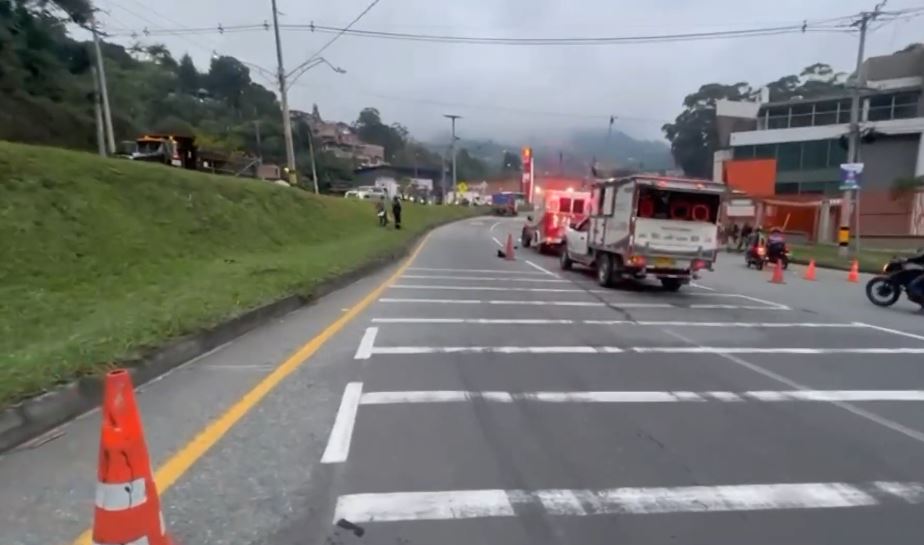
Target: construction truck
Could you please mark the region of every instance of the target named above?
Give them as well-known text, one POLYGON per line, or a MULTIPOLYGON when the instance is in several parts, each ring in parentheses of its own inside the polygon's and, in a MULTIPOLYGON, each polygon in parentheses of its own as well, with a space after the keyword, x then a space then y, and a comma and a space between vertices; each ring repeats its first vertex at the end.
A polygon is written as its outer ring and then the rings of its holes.
POLYGON ((620 178, 596 179, 592 190, 593 210, 590 216, 568 226, 565 235, 565 246, 560 254, 561 269, 569 269, 575 263, 595 268, 599 285, 610 286, 621 279, 653 277, 659 279, 665 289, 675 291, 697 277, 702 270, 711 270, 718 253, 718 216, 726 186, 709 180, 638 174, 620 178))
POLYGON ((137 139, 134 144, 134 148, 128 156, 131 160, 157 162, 167 165, 194 170, 198 168, 197 159, 197 150, 194 137, 189 136, 146 134, 137 139))

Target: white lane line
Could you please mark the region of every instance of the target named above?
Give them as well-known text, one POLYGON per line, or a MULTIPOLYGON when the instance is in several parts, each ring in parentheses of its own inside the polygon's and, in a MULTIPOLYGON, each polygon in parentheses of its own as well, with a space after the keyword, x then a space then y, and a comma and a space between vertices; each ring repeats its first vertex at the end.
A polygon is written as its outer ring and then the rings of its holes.
POLYGON ((529 260, 524 260, 525 263, 543 273, 556 278, 559 278, 559 275, 545 268, 540 266, 533 262, 529 260))
MULTIPOLYGON (((408 298, 379 298, 380 303, 400 303, 423 304, 429 303, 442 304, 474 304, 507 305, 548 306, 591 307, 608 307, 607 303, 592 301, 532 301, 508 300, 451 299, 408 298)), ((612 305, 621 308, 673 308, 673 305, 664 303, 621 303, 617 305, 612 305)))
MULTIPOLYGON (((748 347, 682 346, 642 346, 628 347, 575 345, 576 346, 387 346, 369 347, 369 354, 390 355, 443 354, 451 353, 460 354, 479 354, 584 354, 633 352, 643 354, 764 354, 772 355, 789 354, 812 355, 837 354, 873 354, 886 355, 909 354, 924 354, 924 348, 856 348, 748 347)), ((368 359, 359 357, 358 351, 356 359, 368 359)))
POLYGON ((420 289, 443 290, 470 291, 503 291, 532 292, 555 293, 585 293, 586 290, 565 288, 536 288, 514 287, 484 286, 467 286, 445 285, 430 285, 408 284, 394 284, 389 288, 398 289, 420 289))
POLYGON ((499 240, 495 237, 492 237, 492 239, 498 246, 503 247, 504 247, 504 244, 499 240))
POLYGON ((581 323, 568 319, 497 319, 477 318, 473 319, 457 318, 374 318, 370 321, 374 323, 410 323, 433 324, 477 324, 494 325, 499 324, 522 325, 539 325, 562 324, 568 324, 581 323))
MULTIPOLYGON (((924 433, 864 409, 843 401, 829 401, 835 406, 860 417, 892 430, 918 442, 924 443, 924 433)), ((797 390, 809 391, 809 388, 796 381, 732 354, 720 352, 719 356, 744 368, 797 390)), ((692 345, 698 345, 695 341, 675 331, 668 329, 662 329, 667 333, 692 345)))
POLYGON ((320 463, 341 463, 347 461, 358 407, 361 401, 363 384, 359 382, 351 382, 346 385, 338 411, 324 452, 320 463))
POLYGON ((369 359, 373 352, 375 340, 378 332, 378 327, 368 327, 365 331, 355 354, 354 359, 369 359))
POLYGON ((924 341, 924 336, 911 333, 895 329, 880 326, 861 322, 854 322, 859 326, 869 328, 883 332, 906 337, 918 340, 924 341))
POLYGON ((560 392, 548 391, 528 392, 481 391, 388 391, 363 393, 360 401, 360 405, 379 405, 466 402, 480 400, 503 403, 526 402, 557 403, 665 403, 708 402, 737 403, 749 401, 754 402, 802 402, 861 401, 924 401, 924 390, 821 390, 753 391, 734 392, 724 391, 582 391, 560 392))
POLYGON ((508 325, 571 325, 575 324, 600 325, 683 327, 734 328, 844 328, 864 328, 865 325, 858 323, 773 322, 704 322, 682 321, 657 321, 641 320, 637 321, 621 320, 584 320, 562 319, 515 319, 469 318, 433 318, 399 317, 397 318, 372 318, 371 323, 412 324, 470 324, 493 325, 501 324, 508 325))
POLYGON ((742 305, 720 304, 692 304, 687 308, 694 309, 728 309, 751 310, 763 310, 782 311, 791 310, 791 308, 782 306, 770 306, 742 305))
POLYGON ((386 355, 446 354, 452 353, 465 354, 474 353, 483 354, 487 353, 508 354, 581 354, 614 353, 623 352, 620 347, 567 346, 448 346, 436 347, 414 346, 392 346, 386 347, 380 346, 371 348, 371 354, 386 355))
POLYGON ((501 277, 480 277, 464 276, 442 275, 410 275, 406 274, 401 276, 402 279, 406 278, 411 279, 429 279, 452 280, 490 281, 528 282, 545 283, 565 283, 569 281, 560 279, 550 279, 530 277, 531 278, 501 277))
POLYGON ((768 306, 775 307, 781 310, 792 310, 787 306, 782 304, 759 298, 747 295, 739 294, 732 294, 738 297, 743 298, 755 302, 763 304, 768 306))
POLYGON ((924 347, 920 348, 839 348, 775 347, 771 348, 763 347, 722 347, 700 346, 690 346, 688 347, 633 347, 629 350, 639 353, 690 354, 704 353, 719 354, 800 354, 807 355, 830 354, 924 354, 924 347))
POLYGON ((407 271, 427 271, 431 272, 472 273, 506 274, 512 273, 526 275, 534 275, 545 274, 532 271, 528 271, 507 269, 466 269, 444 268, 412 267, 408 267, 407 271))
POLYGON ((713 292, 718 291, 714 288, 713 288, 696 283, 691 282, 690 286, 694 287, 708 291, 713 292))
POLYGON ((609 325, 628 325, 674 327, 704 327, 727 328, 858 328, 863 327, 856 323, 824 323, 802 322, 706 322, 684 321, 638 321, 616 320, 584 320, 580 322, 584 324, 609 325))
POLYGON ((357 523, 465 519, 516 516, 516 505, 532 506, 551 516, 586 516, 616 514, 634 515, 680 513, 763 511, 802 509, 838 509, 877 506, 884 500, 916 504, 922 501, 919 482, 878 482, 855 484, 838 482, 788 483, 666 487, 628 487, 598 490, 578 489, 512 490, 492 489, 380 493, 343 495, 338 498, 333 521, 344 519, 357 523))

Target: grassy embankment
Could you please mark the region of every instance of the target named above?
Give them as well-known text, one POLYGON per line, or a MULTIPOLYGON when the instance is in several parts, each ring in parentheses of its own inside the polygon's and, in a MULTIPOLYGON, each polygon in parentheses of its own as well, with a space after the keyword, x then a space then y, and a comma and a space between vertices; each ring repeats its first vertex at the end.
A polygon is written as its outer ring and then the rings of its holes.
POLYGON ((88 154, 0 142, 0 407, 82 375, 99 372, 112 362, 135 356, 170 339, 204 328, 253 308, 291 294, 309 294, 321 282, 396 250, 437 222, 475 214, 469 208, 405 205, 402 231, 378 228, 371 203, 316 196, 263 182, 207 175, 155 165, 103 159, 88 154))

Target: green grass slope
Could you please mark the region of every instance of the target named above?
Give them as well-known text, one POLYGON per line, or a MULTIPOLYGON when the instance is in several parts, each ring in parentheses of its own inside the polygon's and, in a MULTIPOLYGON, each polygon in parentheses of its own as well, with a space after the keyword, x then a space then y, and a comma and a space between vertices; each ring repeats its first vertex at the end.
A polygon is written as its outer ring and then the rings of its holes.
POLYGON ((378 228, 371 203, 316 196, 259 181, 213 176, 155 165, 102 159, 89 154, 0 142, 0 407, 63 382, 103 368, 110 362, 132 357, 167 340, 216 323, 254 307, 294 293, 309 294, 318 283, 393 251, 437 222, 474 214, 471 208, 404 206, 404 230, 378 228))

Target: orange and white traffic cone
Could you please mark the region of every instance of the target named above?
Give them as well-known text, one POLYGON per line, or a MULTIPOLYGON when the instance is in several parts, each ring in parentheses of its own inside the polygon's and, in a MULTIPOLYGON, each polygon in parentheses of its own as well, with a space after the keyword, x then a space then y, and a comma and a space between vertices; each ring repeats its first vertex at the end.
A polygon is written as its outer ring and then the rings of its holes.
POLYGON ((814 281, 816 280, 816 263, 814 259, 811 259, 805 272, 804 278, 805 280, 814 281))
POLYGON ((505 259, 510 260, 514 260, 515 258, 514 251, 514 247, 512 234, 508 233, 505 250, 505 259))
POLYGON ((108 545, 135 543, 143 543, 151 545, 173 545, 173 541, 167 534, 156 487, 154 483, 140 416, 135 399, 130 376, 124 369, 108 373, 105 379, 102 409, 102 424, 98 470, 98 479, 92 536, 93 544, 108 545))
POLYGON ((783 273, 782 265, 782 261, 778 259, 776 262, 770 282, 777 284, 785 284, 783 273))
POLYGON ((854 259, 852 262, 847 279, 849 283, 850 282, 855 283, 859 282, 859 267, 858 260, 854 259))

